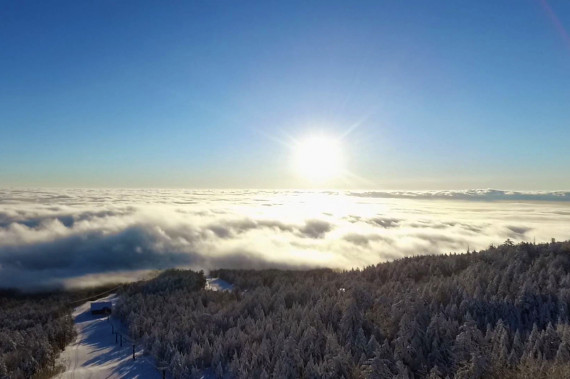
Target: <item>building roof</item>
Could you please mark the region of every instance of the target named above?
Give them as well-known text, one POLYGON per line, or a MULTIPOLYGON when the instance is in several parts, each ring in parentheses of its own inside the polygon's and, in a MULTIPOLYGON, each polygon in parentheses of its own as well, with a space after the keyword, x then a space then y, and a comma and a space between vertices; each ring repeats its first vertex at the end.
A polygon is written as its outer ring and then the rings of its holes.
POLYGON ((91 302, 91 310, 102 310, 106 308, 112 309, 112 302, 91 302))

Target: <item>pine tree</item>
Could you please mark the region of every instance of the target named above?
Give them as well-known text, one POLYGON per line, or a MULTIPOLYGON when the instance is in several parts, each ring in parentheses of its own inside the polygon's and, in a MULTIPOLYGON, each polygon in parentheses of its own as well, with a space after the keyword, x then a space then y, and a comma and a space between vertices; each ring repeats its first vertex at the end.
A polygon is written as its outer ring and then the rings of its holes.
POLYGON ((515 333, 512 344, 508 359, 508 364, 511 369, 517 366, 520 360, 524 350, 524 347, 521 341, 520 332, 517 330, 515 333))
POLYGON ((508 333, 504 326, 502 319, 499 319, 491 335, 490 341, 491 349, 491 362, 495 375, 500 376, 503 376, 499 373, 503 370, 507 363, 509 354, 509 340, 508 333))
POLYGON ((175 377, 183 377, 186 370, 184 357, 180 352, 176 351, 173 355, 173 357, 170 364, 170 369, 172 373, 173 373, 175 377))
POLYGON ((566 364, 570 363, 570 337, 569 332, 565 332, 562 336, 561 342, 556 353, 555 360, 557 364, 566 364))
POLYGON ((540 333, 536 324, 534 322, 532 330, 524 346, 523 354, 522 359, 525 361, 529 361, 538 358, 538 355, 540 352, 538 348, 539 344, 540 333))
POLYGON ((314 379, 319 378, 319 374, 316 366, 315 365, 312 357, 310 357, 306 365, 305 366, 302 377, 309 379, 314 379))
POLYGON ((437 365, 430 370, 428 377, 428 379, 442 379, 444 378, 443 374, 437 365))
POLYGON ((560 338, 557 332, 554 328, 551 322, 549 322, 546 329, 542 332, 540 337, 542 350, 543 355, 545 360, 550 360, 554 359, 557 354, 557 351, 559 347, 560 342, 560 338))
POLYGON ((3 359, 0 356, 0 379, 5 379, 9 378, 7 368, 3 359))
POLYGON ((342 335, 343 339, 341 340, 345 343, 349 343, 352 344, 356 337, 359 329, 361 329, 363 320, 361 312, 358 307, 357 303, 354 299, 349 302, 349 304, 340 321, 340 328, 342 335))
POLYGON ((224 374, 224 371, 221 362, 218 362, 215 371, 215 375, 219 378, 223 378, 224 374))
POLYGON ((369 368, 367 371, 366 377, 370 379, 377 379, 390 378, 395 375, 391 369, 391 362, 383 357, 387 354, 383 352, 378 348, 375 352, 369 368))
POLYGON ((372 357, 377 349, 378 349, 380 345, 378 343, 374 335, 372 335, 369 340, 366 347, 366 352, 367 356, 372 357))
POLYGON ((409 368, 400 360, 399 359, 396 363, 397 374, 396 374, 395 378, 400 379, 412 379, 413 377, 410 372, 409 368))

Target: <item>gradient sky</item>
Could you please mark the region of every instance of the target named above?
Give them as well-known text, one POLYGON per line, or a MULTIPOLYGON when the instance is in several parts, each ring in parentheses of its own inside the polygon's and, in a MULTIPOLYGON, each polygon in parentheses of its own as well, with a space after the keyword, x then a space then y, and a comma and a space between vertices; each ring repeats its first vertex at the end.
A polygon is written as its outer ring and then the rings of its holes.
POLYGON ((0 1, 0 186, 61 186, 289 188, 310 186, 291 169, 290 141, 320 131, 333 136, 345 135, 342 142, 352 179, 327 183, 329 187, 356 188, 415 189, 500 188, 511 189, 570 189, 570 39, 565 28, 570 28, 570 1, 344 1, 255 1, 73 1, 0 1))

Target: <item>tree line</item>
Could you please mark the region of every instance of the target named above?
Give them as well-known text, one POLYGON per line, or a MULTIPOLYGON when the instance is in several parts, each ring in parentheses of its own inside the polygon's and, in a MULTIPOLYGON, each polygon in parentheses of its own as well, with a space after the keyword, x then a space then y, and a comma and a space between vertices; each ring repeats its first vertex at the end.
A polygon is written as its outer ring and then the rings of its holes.
POLYGON ((570 299, 570 243, 529 244, 506 241, 503 245, 478 252, 410 257, 355 270, 340 272, 326 269, 306 271, 256 270, 218 270, 210 273, 234 284, 233 292, 203 291, 205 280, 202 272, 171 270, 148 282, 131 284, 124 289, 115 312, 128 326, 131 335, 142 340, 147 353, 166 366, 176 378, 199 377, 204 374, 222 378, 494 378, 531 378, 570 377, 570 332, 568 303, 570 299))

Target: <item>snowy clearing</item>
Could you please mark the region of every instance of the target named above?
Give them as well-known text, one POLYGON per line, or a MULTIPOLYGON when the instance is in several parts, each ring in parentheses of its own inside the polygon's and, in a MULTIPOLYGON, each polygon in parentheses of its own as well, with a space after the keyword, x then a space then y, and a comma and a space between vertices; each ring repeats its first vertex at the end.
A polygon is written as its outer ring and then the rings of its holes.
POLYGON ((205 288, 206 290, 217 291, 230 291, 233 289, 233 285, 219 278, 206 278, 206 284, 205 288))
MULTIPOLYGON (((112 334, 111 325, 107 320, 106 316, 91 315, 89 301, 74 309, 73 315, 75 326, 78 335, 74 343, 68 345, 57 361, 67 369, 55 377, 58 378, 161 378, 162 374, 155 368, 149 357, 142 357, 142 349, 140 345, 136 351, 136 360, 132 360, 132 344, 124 343, 122 347, 115 343, 115 335, 112 334)), ((110 295, 96 301, 110 301, 114 304, 117 299, 116 295, 110 295)))

